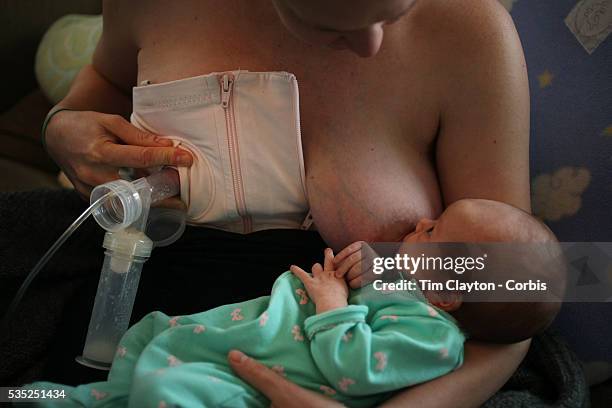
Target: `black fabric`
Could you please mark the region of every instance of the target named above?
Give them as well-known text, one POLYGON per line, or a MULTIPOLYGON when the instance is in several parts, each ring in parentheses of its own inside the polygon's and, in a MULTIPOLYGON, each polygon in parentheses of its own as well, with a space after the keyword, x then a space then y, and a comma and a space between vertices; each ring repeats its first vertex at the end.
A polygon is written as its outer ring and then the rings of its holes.
MULTIPOLYGON (((195 313, 220 305, 268 294, 276 277, 294 263, 308 269, 315 261, 321 261, 324 243, 317 233, 297 230, 273 230, 244 235, 194 227, 188 228, 180 240, 168 247, 155 249, 150 259, 145 263, 132 318, 133 323, 152 310, 161 310, 170 315, 195 313)), ((0 386, 19 385, 36 380, 73 384, 104 380, 107 373, 80 366, 73 359, 82 352, 103 258, 102 240, 104 232, 90 219, 77 231, 36 279, 10 322, 10 327, 0 335, 0 386)), ((74 193, 65 191, 33 191, 16 193, 0 193, 0 310, 2 314, 22 281, 45 251, 87 206, 74 193)), ((535 338, 527 357, 505 387, 485 404, 485 408, 528 407, 588 407, 588 390, 580 364, 565 344, 552 334, 546 333, 535 338)))
POLYGON ((555 333, 550 330, 533 339, 530 349, 526 357, 517 370, 505 386, 486 403, 482 408, 541 408, 564 407, 590 407, 589 389, 580 362, 564 341, 555 333))

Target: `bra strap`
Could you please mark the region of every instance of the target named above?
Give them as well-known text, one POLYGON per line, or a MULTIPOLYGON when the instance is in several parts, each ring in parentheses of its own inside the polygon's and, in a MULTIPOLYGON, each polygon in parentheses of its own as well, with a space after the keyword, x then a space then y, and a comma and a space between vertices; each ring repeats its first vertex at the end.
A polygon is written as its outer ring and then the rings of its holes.
POLYGON ((313 224, 313 218, 310 210, 309 210, 303 222, 302 223, 300 228, 303 230, 310 230, 313 224))

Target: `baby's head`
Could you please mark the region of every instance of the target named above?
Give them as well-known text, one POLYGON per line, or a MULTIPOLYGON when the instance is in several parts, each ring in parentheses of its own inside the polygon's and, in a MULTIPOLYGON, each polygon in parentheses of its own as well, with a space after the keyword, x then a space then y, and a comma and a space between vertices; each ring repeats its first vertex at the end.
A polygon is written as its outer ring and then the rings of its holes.
MULTIPOLYGON (((548 244, 530 246, 531 250, 521 259, 512 259, 512 265, 507 265, 494 271, 485 269, 476 273, 467 273, 461 276, 463 282, 474 280, 487 281, 485 273, 496 280, 502 277, 525 281, 530 279, 556 282, 557 289, 564 285, 563 263, 558 262, 557 240, 552 232, 541 222, 524 211, 510 205, 496 201, 480 199, 462 199, 449 206, 437 220, 422 219, 418 224, 415 231, 404 238, 405 243, 440 243, 444 242, 479 243, 507 242, 548 244)), ((558 299, 546 294, 537 302, 463 302, 463 294, 459 292, 424 292, 431 303, 451 313, 470 336, 479 340, 504 343, 510 343, 529 338, 545 329, 556 315, 560 307, 558 299)), ((453 272, 454 278, 459 277, 453 272)))

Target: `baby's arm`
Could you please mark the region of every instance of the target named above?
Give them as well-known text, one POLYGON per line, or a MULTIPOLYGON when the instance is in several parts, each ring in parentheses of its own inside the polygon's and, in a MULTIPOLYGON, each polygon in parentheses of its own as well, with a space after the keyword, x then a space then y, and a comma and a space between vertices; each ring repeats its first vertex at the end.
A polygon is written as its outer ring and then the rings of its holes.
POLYGON ((389 303, 377 310, 370 310, 372 318, 368 319, 369 307, 362 305, 352 305, 309 317, 305 323, 305 331, 311 342, 311 353, 319 369, 337 391, 350 395, 367 395, 404 388, 411 385, 421 383, 443 375, 460 366, 462 362, 464 337, 456 325, 439 314, 434 308, 419 300, 405 299, 400 302, 389 303))
POLYGON ((311 352, 316 364, 331 385, 340 392, 350 395, 369 395, 403 388, 441 376, 460 366, 462 362, 464 337, 458 327, 421 299, 417 299, 410 294, 396 293, 386 295, 374 293, 371 306, 347 305, 348 289, 343 277, 337 278, 333 265, 333 253, 326 249, 324 267, 318 264, 314 265, 312 276, 296 266, 291 267, 292 272, 302 281, 316 306, 317 314, 306 319, 304 329, 311 342, 311 352))

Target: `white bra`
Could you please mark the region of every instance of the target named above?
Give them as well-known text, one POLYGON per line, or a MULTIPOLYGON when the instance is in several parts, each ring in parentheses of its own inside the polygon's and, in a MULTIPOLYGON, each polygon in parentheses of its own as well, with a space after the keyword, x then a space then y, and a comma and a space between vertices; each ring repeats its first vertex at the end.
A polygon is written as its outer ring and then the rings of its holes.
POLYGON ((298 85, 294 75, 286 72, 265 72, 231 71, 206 75, 158 84, 149 84, 133 88, 133 111, 130 121, 137 127, 173 140, 175 144, 191 152, 195 160, 191 168, 178 168, 181 182, 181 198, 187 205, 187 223, 241 233, 276 228, 309 228, 312 221, 309 211, 300 130, 298 85))

